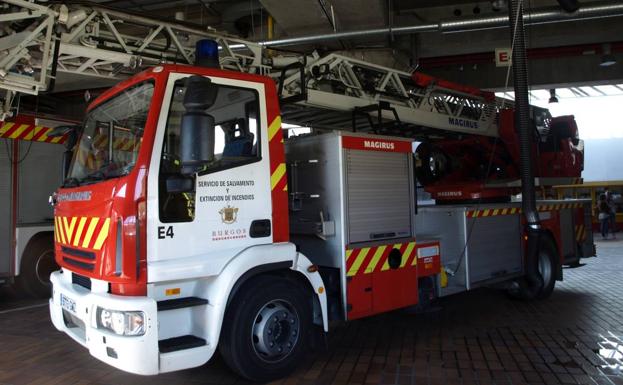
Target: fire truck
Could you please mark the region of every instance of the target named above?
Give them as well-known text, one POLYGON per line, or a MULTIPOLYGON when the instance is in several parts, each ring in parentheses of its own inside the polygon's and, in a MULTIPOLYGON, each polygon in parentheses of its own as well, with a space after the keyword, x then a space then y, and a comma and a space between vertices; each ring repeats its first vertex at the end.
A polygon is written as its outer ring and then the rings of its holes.
MULTIPOLYGON (((56 18, 65 31, 56 42, 41 42, 69 73, 94 71, 120 76, 140 65, 153 65, 104 92, 89 106, 67 175, 54 196, 55 256, 61 269, 51 274, 53 292, 49 302, 52 323, 102 361, 127 372, 150 375, 201 366, 218 350, 230 368, 245 378, 263 382, 286 375, 300 363, 317 335, 329 331, 329 325, 429 302, 434 299, 480 287, 497 287, 525 300, 547 298, 563 275, 563 266, 593 255, 590 202, 579 200, 545 200, 538 203, 543 229, 537 247, 537 281, 527 279, 526 229, 519 202, 509 199, 517 190, 512 103, 488 93, 338 55, 264 56, 264 48, 259 44, 99 8, 50 8, 17 0, 6 1, 40 14, 39 39, 56 18), (311 134, 288 138, 283 122, 314 128, 311 134), (416 197, 419 186, 434 192, 437 204, 420 206, 416 197), (479 142, 485 155, 474 170, 462 167, 462 157, 476 156, 479 142), (427 143, 414 157, 415 140, 427 143), (469 143, 463 152, 455 148, 460 139, 469 143), (131 35, 117 29, 132 23, 131 35), (148 28, 142 38, 136 37, 141 27, 148 28), (164 64, 177 58, 187 64, 164 64), (96 49, 82 43, 99 42, 96 49)), ((540 186, 580 177, 582 152, 573 118, 553 120, 545 110, 534 107, 530 112, 534 126, 533 152, 559 171, 539 167, 540 186)), ((44 65, 36 78, 8 77, 15 89, 44 87, 44 65)))
POLYGON ((3 143, 0 147, 0 155, 3 161, 0 166, 1 183, 0 190, 0 198, 3 203, 0 216, 0 239, 2 253, 0 257, 0 283, 14 283, 19 292, 37 297, 48 297, 50 292, 49 275, 59 268, 54 259, 53 218, 53 211, 46 199, 63 182, 60 167, 65 149, 63 144, 67 138, 51 136, 54 127, 68 122, 25 114, 16 117, 0 123, 0 139, 3 143), (52 172, 47 166, 52 165, 52 172))

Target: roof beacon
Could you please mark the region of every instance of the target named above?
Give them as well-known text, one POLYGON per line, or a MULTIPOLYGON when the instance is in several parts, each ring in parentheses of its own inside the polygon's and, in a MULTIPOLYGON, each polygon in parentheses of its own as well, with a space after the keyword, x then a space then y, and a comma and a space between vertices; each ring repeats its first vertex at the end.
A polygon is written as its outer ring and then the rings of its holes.
POLYGON ((204 39, 197 41, 196 46, 195 65, 198 66, 213 68, 220 68, 219 57, 219 47, 217 42, 213 40, 209 39, 204 39))

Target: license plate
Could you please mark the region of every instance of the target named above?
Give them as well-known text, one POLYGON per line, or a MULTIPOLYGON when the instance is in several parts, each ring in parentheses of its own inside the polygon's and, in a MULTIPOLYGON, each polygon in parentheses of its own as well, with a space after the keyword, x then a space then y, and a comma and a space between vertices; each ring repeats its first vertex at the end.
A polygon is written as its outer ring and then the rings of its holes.
POLYGON ((76 312, 76 305, 75 301, 68 297, 62 294, 60 296, 60 300, 61 306, 62 308, 75 314, 76 312))

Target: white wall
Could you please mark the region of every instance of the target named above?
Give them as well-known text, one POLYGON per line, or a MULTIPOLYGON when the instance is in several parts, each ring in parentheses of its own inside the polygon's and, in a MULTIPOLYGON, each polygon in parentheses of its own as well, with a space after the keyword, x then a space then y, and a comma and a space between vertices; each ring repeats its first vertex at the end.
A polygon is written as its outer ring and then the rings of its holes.
POLYGON ((584 171, 582 175, 585 181, 598 181, 623 180, 623 138, 612 138, 608 139, 585 139, 585 164, 584 171))

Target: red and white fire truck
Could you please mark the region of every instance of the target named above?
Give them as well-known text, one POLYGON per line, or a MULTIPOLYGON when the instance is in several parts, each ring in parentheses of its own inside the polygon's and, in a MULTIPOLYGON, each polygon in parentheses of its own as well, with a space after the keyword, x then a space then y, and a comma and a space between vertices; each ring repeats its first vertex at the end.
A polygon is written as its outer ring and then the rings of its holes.
MULTIPOLYGON (((412 139, 339 131, 284 140, 275 81, 265 76, 192 66, 164 65, 145 71, 107 91, 90 106, 69 175, 55 196, 56 256, 61 270, 52 274, 53 294, 49 308, 54 325, 90 350, 91 355, 118 368, 138 374, 154 374, 204 365, 219 348, 227 363, 240 374, 254 380, 269 380, 290 371, 306 352, 314 324, 328 331, 330 320, 350 320, 417 304, 423 298, 442 296, 505 281, 510 289, 524 276, 523 229, 518 203, 486 203, 416 207, 412 139)), ((548 297, 566 262, 592 252, 591 233, 583 230, 590 221, 590 207, 581 201, 544 201, 539 206, 547 234, 541 241, 539 265, 544 284, 536 296, 548 297)))
MULTIPOLYGON (((593 254, 590 203, 579 200, 538 202, 542 229, 536 254, 539 280, 527 280, 526 233, 519 203, 509 197, 518 192, 513 103, 482 91, 384 67, 336 54, 264 58, 262 45, 220 36, 204 41, 211 34, 100 8, 52 9, 19 0, 9 1, 64 24, 57 55, 64 71, 118 74, 138 63, 156 64, 105 92, 89 106, 66 180, 53 196, 56 260, 62 269, 52 274, 53 294, 49 304, 53 325, 87 348, 91 355, 117 368, 137 374, 151 375, 204 365, 218 349, 228 365, 245 378, 262 381, 284 376, 300 363, 317 331, 328 332, 331 321, 348 321, 426 302, 436 298, 485 286, 500 287, 517 296, 531 299, 548 297, 563 273, 562 266, 593 254), (439 204, 418 206, 416 172, 439 204), (312 134, 287 138, 281 122, 313 127, 312 134), (177 59, 191 63, 194 59, 214 66, 159 64, 177 59), (414 139, 427 143, 414 157, 414 139), (206 56, 192 53, 194 42, 206 56), (143 41, 135 35, 148 25, 143 41), (84 42, 100 42, 96 48, 80 45, 84 42), (135 23, 126 33, 116 29, 135 23)), ((533 153, 536 159, 548 159, 535 170, 541 185, 580 177, 582 153, 572 117, 553 122, 546 110, 532 108, 531 115, 534 124, 533 153)), ((41 86, 10 75, 25 88, 41 86)))

